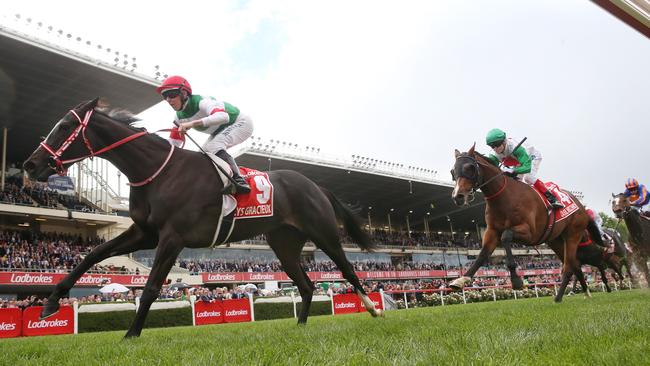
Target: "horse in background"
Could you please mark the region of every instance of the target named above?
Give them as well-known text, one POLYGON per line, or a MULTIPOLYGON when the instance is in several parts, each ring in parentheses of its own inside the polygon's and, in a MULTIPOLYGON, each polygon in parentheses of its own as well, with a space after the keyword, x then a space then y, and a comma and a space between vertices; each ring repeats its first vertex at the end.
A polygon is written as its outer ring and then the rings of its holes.
POLYGON ((650 221, 647 217, 642 216, 638 209, 634 208, 630 203, 629 199, 622 193, 616 195, 612 194, 612 210, 616 217, 624 220, 629 232, 629 242, 632 253, 632 259, 637 268, 644 276, 646 282, 646 286, 650 286, 650 275, 648 265, 648 261, 650 258, 650 221))
MULTIPOLYGON (((606 273, 606 269, 613 269, 615 278, 621 286, 624 278, 622 271, 622 266, 625 265, 631 279, 631 273, 629 268, 626 264, 626 257, 627 251, 618 232, 612 229, 605 228, 603 231, 605 236, 604 240, 606 247, 601 247, 595 244, 587 232, 582 243, 578 244, 577 255, 578 259, 582 265, 589 265, 598 269, 607 292, 611 292, 606 273)), ((577 278, 574 277, 572 291, 576 293, 577 283, 577 278)))
POLYGON ((563 261, 561 286, 555 298, 555 302, 560 302, 571 278, 575 274, 588 295, 589 293, 576 253, 578 244, 585 230, 592 233, 598 243, 603 246, 597 226, 589 217, 581 203, 568 192, 562 192, 571 198, 578 206, 577 210, 560 222, 550 221, 554 211, 549 211, 537 192, 526 184, 507 176, 472 146, 468 152, 455 151, 455 163, 451 174, 456 183, 451 196, 457 205, 468 205, 476 190, 482 190, 486 204, 485 219, 488 226, 483 237, 481 250, 476 260, 464 275, 450 283, 450 287, 461 289, 469 282, 476 272, 487 260, 498 245, 503 245, 507 255, 507 263, 511 278, 513 289, 522 289, 523 282, 516 272, 516 265, 511 249, 512 242, 533 246, 546 242, 563 261))
MULTIPOLYGON (((157 248, 154 262, 141 298, 140 307, 125 337, 134 337, 140 335, 151 304, 159 295, 163 283, 183 248, 201 248, 216 244, 223 206, 223 182, 209 157, 197 152, 177 149, 163 138, 131 126, 137 119, 130 113, 100 105, 97 99, 80 104, 58 121, 46 138, 24 163, 24 168, 31 179, 46 181, 49 176, 56 173, 63 174, 75 162, 98 155, 114 164, 131 182, 129 205, 130 216, 134 222, 125 232, 93 249, 55 288, 41 314, 43 319, 58 311, 60 298, 66 294, 83 274, 95 264, 109 257, 131 253, 138 250, 157 248)), ((306 323, 315 287, 300 264, 301 251, 306 241, 310 240, 336 264, 345 279, 353 285, 368 312, 375 316, 383 315, 368 297, 344 252, 339 237, 337 219, 342 221, 349 236, 364 250, 371 250, 373 246, 368 235, 361 228, 361 220, 350 208, 343 204, 331 193, 295 171, 280 170, 267 173, 273 188, 273 216, 237 221, 227 242, 233 242, 264 234, 268 243, 282 264, 283 269, 298 287, 302 300, 302 305, 297 324, 306 323)))

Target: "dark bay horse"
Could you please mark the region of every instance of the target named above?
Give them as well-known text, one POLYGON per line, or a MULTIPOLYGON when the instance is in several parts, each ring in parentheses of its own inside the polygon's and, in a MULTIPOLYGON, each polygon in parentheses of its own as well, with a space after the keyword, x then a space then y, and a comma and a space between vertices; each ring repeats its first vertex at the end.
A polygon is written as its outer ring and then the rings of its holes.
POLYGON ((549 227, 549 217, 547 209, 537 193, 526 184, 505 175, 484 156, 477 152, 473 146, 468 152, 462 153, 455 151, 456 161, 451 175, 457 183, 451 195, 457 205, 467 205, 473 197, 475 191, 480 189, 483 193, 487 204, 485 214, 487 228, 484 234, 482 247, 477 259, 465 274, 451 283, 450 287, 463 288, 480 267, 481 267, 500 243, 506 251, 508 267, 510 271, 512 285, 515 290, 523 287, 523 282, 516 272, 516 264, 511 253, 511 243, 515 242, 526 245, 533 246, 546 242, 563 261, 563 273, 561 286, 555 298, 555 302, 560 302, 572 275, 576 275, 588 295, 587 286, 576 256, 577 247, 586 228, 594 235, 599 244, 603 244, 596 225, 589 217, 584 208, 574 197, 579 209, 570 216, 549 227))
MULTIPOLYGON (((607 240, 602 240, 608 245, 605 247, 601 247, 595 244, 589 235, 585 235, 577 250, 577 257, 581 265, 589 265, 598 269, 607 292, 611 292, 605 271, 609 268, 615 272, 617 279, 621 285, 624 277, 622 271, 622 266, 626 264, 626 250, 619 233, 612 229, 605 228, 603 230, 607 236, 607 240)), ((573 291, 576 291, 577 280, 574 276, 573 287, 573 291)), ((629 266, 626 266, 628 271, 631 277, 629 266)))
POLYGON ((639 271, 643 273, 646 281, 646 285, 650 287, 650 274, 647 263, 650 258, 650 219, 642 217, 639 211, 631 206, 628 198, 622 193, 617 195, 613 195, 612 204, 612 210, 616 217, 624 220, 629 232, 629 242, 632 249, 632 258, 639 271))
MULTIPOLYGON (((206 247, 212 244, 222 208, 222 194, 223 184, 210 159, 201 153, 175 149, 163 138, 131 126, 137 119, 130 113, 101 106, 97 99, 81 104, 64 116, 24 164, 24 168, 31 178, 44 181, 54 173, 63 173, 67 167, 75 162, 97 154, 114 164, 133 184, 130 190, 130 215, 134 222, 132 226, 115 238, 94 248, 71 273, 57 285, 41 315, 44 319, 58 311, 60 297, 65 295, 87 270, 103 259, 144 249, 157 248, 151 271, 142 295, 139 309, 126 337, 140 336, 150 305, 158 296, 164 281, 182 249, 206 247)), ((336 263, 347 281, 354 286, 368 311, 374 316, 383 315, 367 296, 344 252, 339 240, 337 218, 342 221, 350 237, 364 250, 370 250, 373 246, 368 235, 360 228, 361 221, 351 209, 343 204, 331 193, 297 172, 284 170, 268 172, 274 188, 274 211, 272 217, 238 220, 228 241, 237 241, 263 234, 280 261, 284 270, 298 287, 303 303, 298 320, 299 325, 307 322, 314 286, 300 264, 300 253, 306 241, 310 240, 336 263)))

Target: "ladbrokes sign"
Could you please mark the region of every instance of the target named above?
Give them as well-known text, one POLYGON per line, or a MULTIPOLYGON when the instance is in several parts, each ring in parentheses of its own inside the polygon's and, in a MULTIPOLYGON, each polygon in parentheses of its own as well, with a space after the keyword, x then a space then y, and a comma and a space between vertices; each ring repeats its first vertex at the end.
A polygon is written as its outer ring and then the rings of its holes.
POLYGON ((199 301, 195 303, 194 311, 195 325, 216 324, 226 322, 250 322, 252 319, 252 311, 250 305, 250 301, 247 299, 237 299, 233 300, 228 300, 208 302, 199 301))
MULTIPOLYGON (((335 315, 352 313, 361 312, 365 312, 366 310, 360 298, 357 294, 352 293, 350 294, 340 294, 334 295, 333 300, 333 309, 335 315)), ((383 310, 384 306, 383 301, 381 297, 381 293, 374 292, 368 294, 369 299, 374 303, 375 308, 383 310)))
MULTIPOLYGON (((0 274, 0 285, 55 285, 64 279, 67 274, 59 273, 38 273, 18 272, 10 273, 4 272, 0 274)), ((114 282, 141 287, 146 284, 148 277, 137 275, 107 275, 85 274, 77 281, 76 285, 83 286, 98 286, 106 282, 114 282)))
POLYGON ((0 338, 5 338, 18 337, 21 335, 22 317, 22 313, 21 309, 17 308, 2 308, 0 311, 0 338))
POLYGON ((43 319, 39 319, 43 306, 33 306, 25 309, 23 313, 22 325, 23 329, 22 332, 23 336, 36 336, 43 335, 66 334, 74 334, 74 309, 70 306, 61 306, 60 310, 49 318, 43 319))

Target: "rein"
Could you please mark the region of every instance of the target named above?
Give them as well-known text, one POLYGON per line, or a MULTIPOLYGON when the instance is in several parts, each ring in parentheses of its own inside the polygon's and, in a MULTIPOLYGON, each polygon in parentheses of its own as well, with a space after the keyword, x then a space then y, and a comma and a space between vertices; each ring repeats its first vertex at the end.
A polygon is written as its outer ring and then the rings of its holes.
MULTIPOLYGON (((147 134, 147 132, 143 131, 130 135, 96 151, 94 151, 90 142, 86 135, 86 131, 92 115, 95 109, 89 109, 85 114, 83 119, 73 110, 69 111, 77 118, 79 124, 64 141, 59 148, 55 150, 44 141, 40 142, 40 146, 49 153, 51 158, 54 162, 55 166, 48 164, 50 168, 54 169, 56 173, 62 176, 66 176, 67 170, 63 165, 77 162, 87 158, 92 158, 111 150, 147 134), (71 159, 63 160, 61 158, 63 154, 77 138, 81 132, 86 149, 88 150, 88 154, 83 156, 71 159)), ((133 186, 142 186, 147 184, 153 180, 169 162, 174 150, 173 144, 166 159, 158 170, 150 177, 140 182, 127 184, 133 186)))

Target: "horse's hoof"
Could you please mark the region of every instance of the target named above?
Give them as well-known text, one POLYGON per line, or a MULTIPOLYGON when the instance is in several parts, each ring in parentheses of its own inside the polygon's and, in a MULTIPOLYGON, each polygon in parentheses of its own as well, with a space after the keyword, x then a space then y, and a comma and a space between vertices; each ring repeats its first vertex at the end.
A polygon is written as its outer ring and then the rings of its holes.
POLYGON ((522 290, 524 286, 523 287, 523 282, 521 278, 518 277, 512 280, 511 279, 513 291, 514 290, 522 290))
POLYGON ((385 316, 384 311, 380 309, 376 309, 375 312, 372 313, 373 317, 379 317, 383 318, 385 316))
POLYGON ((472 280, 468 277, 464 276, 456 279, 449 284, 450 288, 456 291, 460 291, 461 290, 465 287, 466 283, 470 282, 472 280))
POLYGON ((42 320, 47 318, 53 315, 58 312, 59 308, 59 304, 57 303, 50 303, 48 302, 44 307, 40 315, 39 320, 42 320), (55 304, 52 306, 48 305, 50 304, 55 304))
POLYGON ((555 298, 554 301, 557 305, 558 304, 562 302, 562 298, 555 298))

